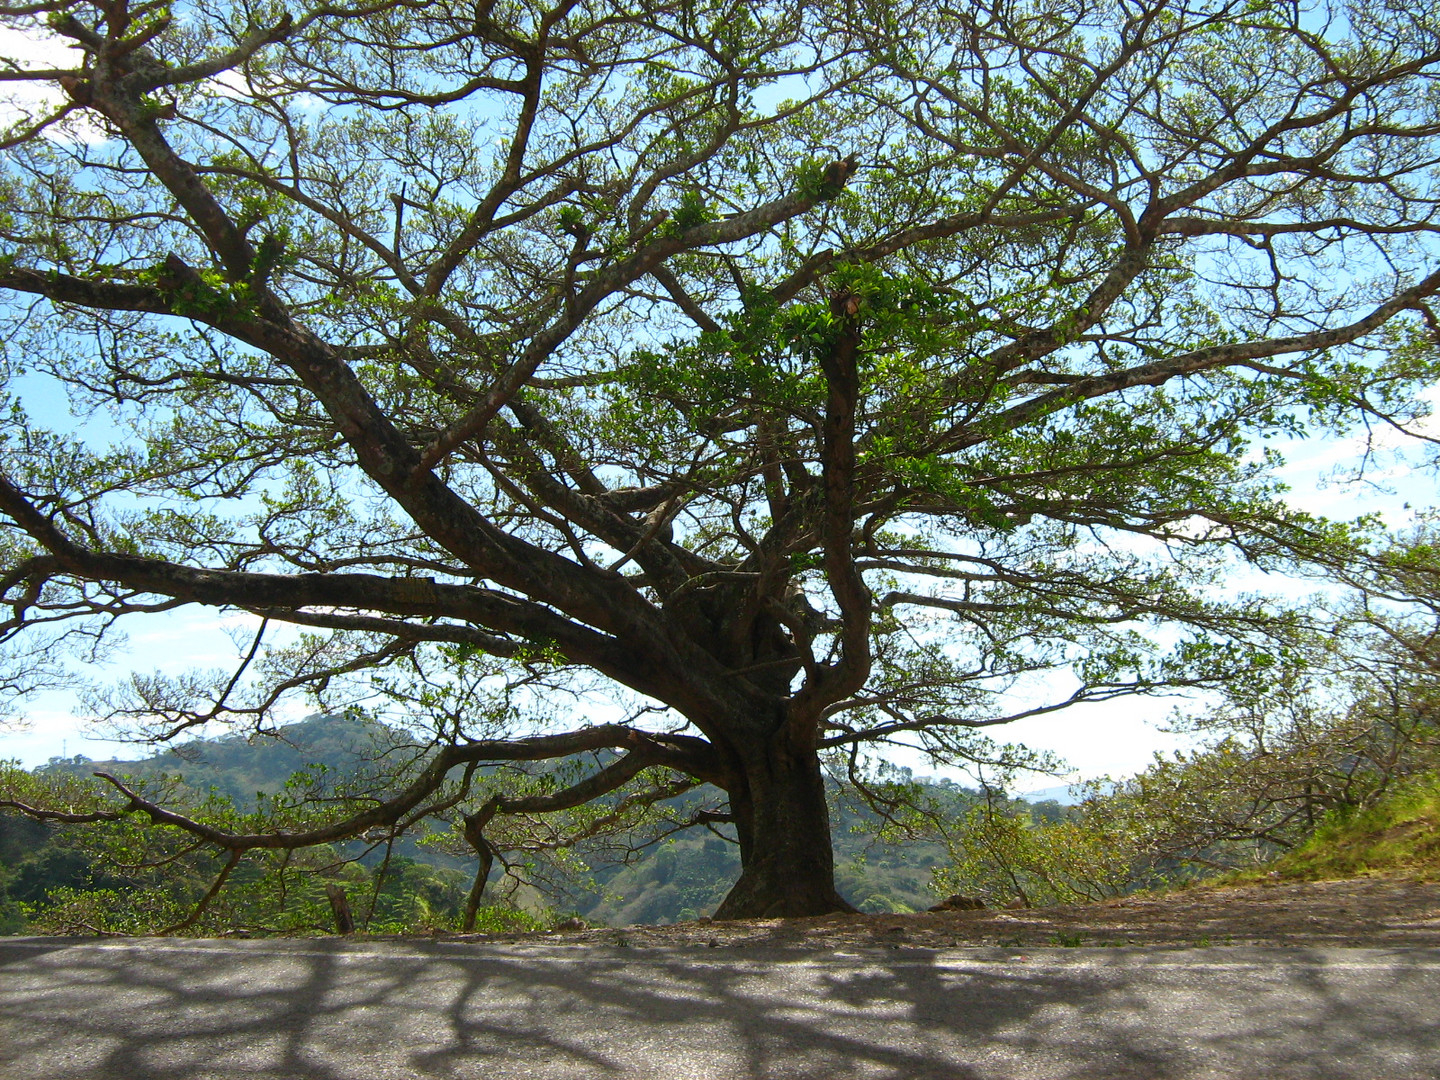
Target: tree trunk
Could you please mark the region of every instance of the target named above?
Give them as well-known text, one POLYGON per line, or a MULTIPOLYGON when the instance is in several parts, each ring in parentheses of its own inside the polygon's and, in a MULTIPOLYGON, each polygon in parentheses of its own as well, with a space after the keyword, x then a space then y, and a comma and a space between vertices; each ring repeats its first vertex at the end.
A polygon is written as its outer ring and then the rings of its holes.
POLYGON ((325 891, 335 919, 337 933, 341 935, 348 935, 354 932, 354 922, 348 902, 348 896, 343 886, 333 882, 326 882, 325 891))
POLYGON ((744 780, 729 792, 741 849, 742 874, 714 915, 719 919, 810 916, 857 910, 835 890, 833 854, 825 788, 818 755, 812 751, 798 753, 773 745, 765 752, 750 756, 743 762, 744 780))

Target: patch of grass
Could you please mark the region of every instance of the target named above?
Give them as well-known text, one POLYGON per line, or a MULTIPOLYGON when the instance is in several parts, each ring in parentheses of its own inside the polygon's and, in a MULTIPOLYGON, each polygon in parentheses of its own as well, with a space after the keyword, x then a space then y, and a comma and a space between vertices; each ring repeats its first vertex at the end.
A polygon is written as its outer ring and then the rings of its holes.
POLYGON ((1303 845, 1285 854, 1261 871, 1245 875, 1249 879, 1277 874, 1285 880, 1332 880, 1378 875, 1397 875, 1421 879, 1440 879, 1440 774, 1429 774, 1404 784, 1375 805, 1363 811, 1331 814, 1303 845))

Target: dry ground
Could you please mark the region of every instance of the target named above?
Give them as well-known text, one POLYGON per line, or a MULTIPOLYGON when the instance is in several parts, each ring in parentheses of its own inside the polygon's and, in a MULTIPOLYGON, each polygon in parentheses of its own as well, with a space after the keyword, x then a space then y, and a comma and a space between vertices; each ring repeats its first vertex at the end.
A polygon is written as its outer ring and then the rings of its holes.
POLYGON ((570 944, 715 947, 758 946, 830 950, 852 947, 911 947, 1088 945, 1211 945, 1238 944, 1355 946, 1440 945, 1440 882, 1388 877, 1370 877, 1350 880, 1191 887, 1162 895, 1137 895, 1094 904, 1018 910, 975 910, 892 915, 838 915, 810 918, 723 922, 704 920, 673 925, 580 930, 550 934, 447 935, 445 939, 506 942, 545 940, 570 944))

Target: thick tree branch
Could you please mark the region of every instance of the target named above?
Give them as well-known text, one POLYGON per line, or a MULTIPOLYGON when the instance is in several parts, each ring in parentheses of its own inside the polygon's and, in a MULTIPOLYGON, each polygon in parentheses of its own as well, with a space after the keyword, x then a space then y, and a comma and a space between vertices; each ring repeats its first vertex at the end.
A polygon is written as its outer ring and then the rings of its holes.
POLYGON ((523 352, 485 396, 481 403, 446 428, 423 451, 414 468, 418 471, 431 469, 463 443, 478 436, 495 416, 531 378, 537 369, 601 302, 662 265, 670 256, 699 248, 733 243, 764 232, 813 208, 820 200, 817 196, 794 193, 717 222, 697 225, 675 235, 663 237, 647 243, 631 256, 595 273, 589 283, 567 302, 564 316, 532 339, 523 352))
POLYGON ((815 725, 824 706, 858 690, 868 677, 871 665, 869 633, 872 598, 856 565, 853 550, 856 450, 856 408, 859 396, 858 364, 862 338, 861 298, 845 292, 831 299, 831 312, 838 326, 834 342, 820 351, 820 364, 827 383, 827 400, 821 447, 823 505, 821 535, 826 581, 841 611, 841 657, 836 664, 821 669, 821 679, 807 683, 791 708, 792 735, 800 745, 810 745, 818 730, 815 725))
POLYGON ((258 54, 265 46, 283 41, 289 36, 294 28, 294 20, 290 14, 286 13, 271 27, 254 29, 231 50, 204 60, 174 68, 165 68, 137 82, 138 87, 143 93, 165 86, 182 85, 207 79, 241 66, 258 54))
POLYGON ((611 748, 627 750, 623 767, 604 771, 602 786, 629 769, 634 770, 613 786, 618 786, 648 764, 702 768, 710 776, 720 775, 715 760, 705 761, 709 749, 700 740, 678 741, 671 737, 649 735, 621 725, 610 724, 554 735, 507 740, 483 740, 440 748, 412 782, 392 797, 344 819, 311 830, 232 833, 171 810, 143 797, 119 778, 105 772, 95 773, 128 799, 121 813, 141 813, 155 824, 175 827, 228 852, 293 849, 343 841, 373 829, 393 826, 443 784, 451 770, 466 763, 549 760, 586 752, 611 748))

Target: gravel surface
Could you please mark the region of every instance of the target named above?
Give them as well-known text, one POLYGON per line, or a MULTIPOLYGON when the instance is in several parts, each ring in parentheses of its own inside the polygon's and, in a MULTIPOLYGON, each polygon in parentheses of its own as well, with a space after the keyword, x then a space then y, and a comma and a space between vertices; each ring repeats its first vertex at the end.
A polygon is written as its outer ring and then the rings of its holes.
POLYGON ((836 915, 810 918, 733 921, 700 920, 672 925, 580 930, 548 934, 444 935, 444 940, 490 941, 500 943, 561 939, 577 945, 764 947, 826 950, 852 947, 1061 946, 1144 945, 1440 946, 1440 882, 1385 878, 1364 878, 1340 881, 1259 883, 1250 885, 1188 888, 1161 895, 1137 895, 1094 904, 1027 909, 930 912, 907 915, 836 915))

